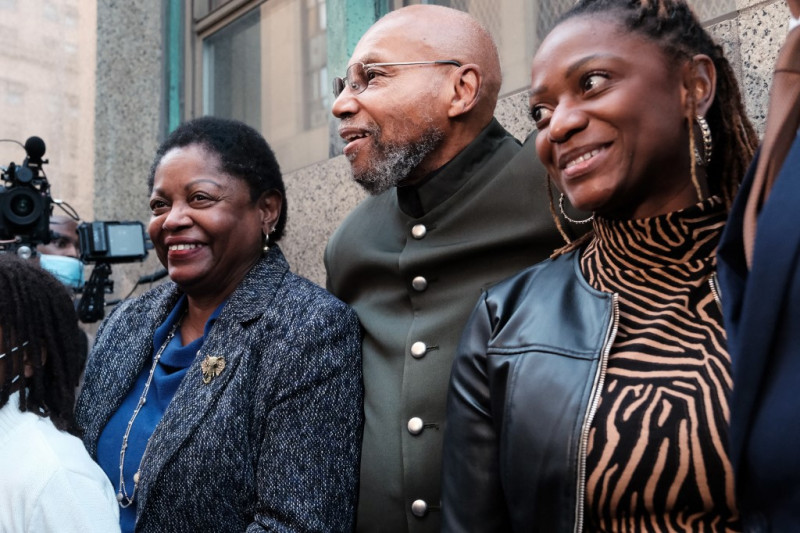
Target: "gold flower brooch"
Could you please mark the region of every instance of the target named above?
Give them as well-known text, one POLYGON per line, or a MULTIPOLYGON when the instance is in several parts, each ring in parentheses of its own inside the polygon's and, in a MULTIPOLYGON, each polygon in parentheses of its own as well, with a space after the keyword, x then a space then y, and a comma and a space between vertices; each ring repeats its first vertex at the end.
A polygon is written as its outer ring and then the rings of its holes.
POLYGON ((201 367, 204 384, 209 384, 213 378, 219 376, 226 366, 225 360, 223 356, 212 356, 206 355, 205 359, 201 362, 201 367))

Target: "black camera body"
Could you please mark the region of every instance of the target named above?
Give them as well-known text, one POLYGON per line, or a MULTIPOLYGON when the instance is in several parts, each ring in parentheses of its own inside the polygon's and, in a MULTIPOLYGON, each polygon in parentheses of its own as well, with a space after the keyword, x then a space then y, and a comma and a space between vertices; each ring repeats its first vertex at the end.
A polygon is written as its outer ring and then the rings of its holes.
MULTIPOLYGON (((43 139, 34 136, 27 139, 24 146, 27 156, 21 166, 11 162, 1 175, 3 184, 0 188, 0 252, 15 252, 30 257, 35 254, 36 245, 48 244, 51 240, 50 222, 54 201, 50 193, 50 185, 41 167, 49 161, 42 159, 46 149, 43 139), (28 248, 23 254, 23 246, 28 248)), ((147 237, 142 222, 95 221, 81 224, 78 228, 80 247, 80 259, 85 263, 119 263, 143 261, 148 254, 147 237)), ((77 221, 77 213, 73 216, 77 221)))
POLYGON ((52 198, 50 194, 50 186, 41 168, 48 161, 41 159, 45 151, 44 141, 37 137, 31 137, 25 142, 26 158, 21 166, 11 162, 1 176, 4 185, 0 185, 0 251, 15 251, 24 245, 33 250, 37 244, 51 242, 49 223, 52 210, 52 198))
MULTIPOLYGON (((3 183, 0 187, 0 253, 15 253, 28 259, 36 254, 36 246, 51 242, 50 219, 54 204, 58 204, 75 220, 80 220, 76 212, 65 203, 51 198, 50 185, 42 169, 45 144, 39 137, 29 137, 24 146, 27 156, 22 165, 9 164, 0 177, 3 183)), ((78 225, 80 259, 85 263, 95 263, 89 280, 82 289, 82 295, 78 305, 79 319, 84 322, 94 322, 103 318, 105 303, 104 295, 113 291, 113 282, 109 279, 112 263, 124 263, 144 260, 148 253, 148 241, 144 226, 141 222, 97 221, 78 225)))

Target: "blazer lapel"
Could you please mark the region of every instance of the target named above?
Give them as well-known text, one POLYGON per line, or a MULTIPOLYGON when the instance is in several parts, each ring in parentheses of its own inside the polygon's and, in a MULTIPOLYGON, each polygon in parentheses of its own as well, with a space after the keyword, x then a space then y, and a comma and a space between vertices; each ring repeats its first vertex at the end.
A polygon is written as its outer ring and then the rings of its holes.
POLYGON ((237 373, 249 348, 246 325, 259 318, 269 305, 288 270, 288 265, 278 247, 272 247, 269 252, 247 275, 231 296, 208 335, 155 430, 147 449, 141 468, 141 476, 148 481, 141 484, 139 491, 140 512, 145 508, 149 491, 170 459, 197 430, 202 423, 212 419, 209 414, 215 411, 220 398, 230 382, 237 373), (206 356, 225 357, 225 369, 207 383, 203 382, 201 365, 206 356))
POLYGON ((80 424, 84 429, 84 441, 90 454, 96 459, 97 444, 100 434, 113 414, 119 407, 143 368, 152 358, 152 343, 155 329, 163 321, 178 298, 177 287, 173 284, 166 285, 130 303, 130 308, 120 308, 118 312, 125 320, 109 321, 97 338, 97 342, 92 351, 86 373, 86 378, 76 409, 80 424), (103 372, 93 372, 94 361, 113 359, 114 365, 101 364, 103 372))
POLYGON ((149 443, 141 467, 141 474, 148 482, 140 484, 139 498, 141 509, 145 508, 149 490, 169 460, 197 430, 200 425, 213 419, 208 414, 217 410, 217 405, 227 386, 237 373, 247 345, 243 340, 246 333, 240 324, 226 322, 221 316, 210 332, 208 338, 192 363, 157 427, 149 443), (223 356, 225 360, 225 368, 206 384, 203 380, 201 365, 205 356, 223 356), (241 342, 231 343, 229 339, 236 339, 241 342))
POLYGON ((744 293, 738 327, 738 341, 740 358, 734 362, 734 391, 731 409, 736 419, 732 426, 732 437, 735 465, 741 460, 748 428, 760 393, 760 388, 769 360, 776 329, 784 304, 789 278, 795 274, 797 257, 785 252, 797 250, 800 245, 800 232, 786 230, 800 226, 800 216, 795 208, 800 198, 800 189, 790 174, 800 171, 800 138, 796 138, 769 197, 759 216, 752 266, 744 293))

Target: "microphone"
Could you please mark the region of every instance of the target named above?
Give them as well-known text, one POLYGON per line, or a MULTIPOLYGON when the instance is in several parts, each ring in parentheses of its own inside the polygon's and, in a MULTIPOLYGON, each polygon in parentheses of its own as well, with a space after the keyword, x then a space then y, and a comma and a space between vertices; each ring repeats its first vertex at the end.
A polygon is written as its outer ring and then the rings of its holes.
POLYGON ((149 275, 142 276, 138 279, 137 284, 147 283, 151 283, 160 280, 168 275, 168 271, 165 269, 160 269, 154 273, 149 275))
POLYGON ((44 141, 38 136, 32 136, 27 139, 24 146, 30 162, 36 164, 41 164, 43 155, 45 154, 46 148, 44 141))

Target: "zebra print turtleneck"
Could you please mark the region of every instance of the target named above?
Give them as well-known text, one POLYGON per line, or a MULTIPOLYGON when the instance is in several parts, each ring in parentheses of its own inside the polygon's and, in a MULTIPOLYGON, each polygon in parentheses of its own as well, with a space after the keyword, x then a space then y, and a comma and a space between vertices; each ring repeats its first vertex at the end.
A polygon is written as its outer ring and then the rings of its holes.
POLYGON ((727 445, 729 412, 728 399, 732 382, 720 307, 712 288, 716 249, 727 214, 719 198, 712 198, 684 210, 648 219, 627 221, 594 220, 595 237, 583 253, 580 265, 585 278, 598 290, 618 293, 620 314, 618 333, 611 350, 601 400, 592 424, 586 470, 586 529, 593 531, 738 531, 740 527, 734 497, 734 483, 727 445))

